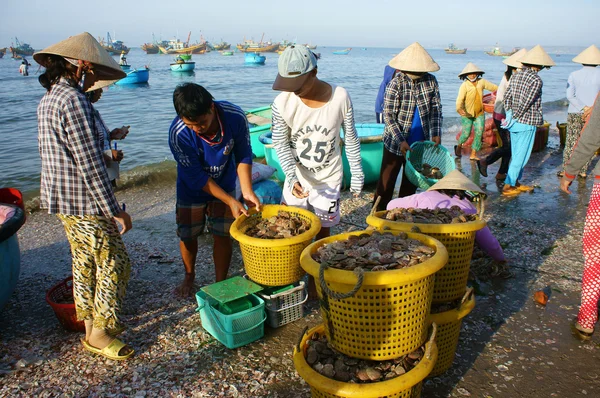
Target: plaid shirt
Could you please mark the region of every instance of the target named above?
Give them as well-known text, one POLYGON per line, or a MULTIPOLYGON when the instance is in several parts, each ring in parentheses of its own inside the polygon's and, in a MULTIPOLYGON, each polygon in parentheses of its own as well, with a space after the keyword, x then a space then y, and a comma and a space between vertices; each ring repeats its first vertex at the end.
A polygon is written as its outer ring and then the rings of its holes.
POLYGON ((438 82, 434 76, 428 73, 416 81, 399 71, 387 86, 384 97, 383 114, 385 124, 384 135, 384 145, 387 150, 399 156, 403 154, 400 150, 402 142, 407 140, 412 124, 416 106, 418 109, 422 124, 425 139, 428 140, 432 137, 441 136, 442 118, 442 107, 440 98, 438 82))
POLYGON ((103 134, 95 128, 92 106, 78 85, 61 78, 42 99, 38 107, 38 141, 42 167, 41 176, 41 207, 47 209, 50 214, 79 215, 100 215, 112 217, 121 211, 113 192, 102 155, 104 140, 103 134))
POLYGON ((506 110, 512 110, 514 119, 520 123, 535 126, 543 125, 542 104, 542 88, 543 84, 541 79, 535 71, 527 67, 523 67, 522 70, 512 75, 504 98, 504 105, 506 110))

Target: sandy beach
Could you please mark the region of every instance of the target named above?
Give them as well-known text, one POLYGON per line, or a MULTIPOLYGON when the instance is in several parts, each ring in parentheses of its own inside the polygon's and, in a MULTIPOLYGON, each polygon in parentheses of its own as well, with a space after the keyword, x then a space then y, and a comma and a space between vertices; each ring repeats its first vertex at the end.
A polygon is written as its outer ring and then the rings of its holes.
MULTIPOLYGON (((69 275, 71 266, 69 248, 62 226, 56 217, 39 211, 32 213, 18 235, 22 254, 21 277, 16 291, 6 307, 0 311, 0 396, 22 397, 37 396, 97 397, 148 396, 193 397, 310 397, 309 387, 296 373, 291 358, 292 348, 304 327, 317 325, 322 319, 315 305, 308 306, 303 319, 277 329, 265 328, 265 337, 247 346, 233 350, 227 349, 202 329, 195 301, 178 299, 171 293, 184 274, 175 229, 175 183, 163 182, 129 188, 118 192, 119 201, 126 203, 135 227, 123 237, 132 260, 133 270, 122 315, 129 328, 121 337, 137 351, 132 360, 117 362, 96 357, 83 350, 79 342, 80 334, 63 331, 45 298, 46 290, 69 275)), ((463 323, 460 341, 453 367, 444 375, 426 380, 422 397, 564 397, 600 395, 599 337, 595 336, 591 342, 581 343, 571 335, 570 324, 578 309, 583 258, 581 248, 583 224, 592 181, 575 181, 571 197, 559 192, 556 173, 563 158, 554 138, 546 150, 533 154, 524 172, 524 180, 536 187, 535 192, 511 198, 501 197, 493 179, 499 165, 490 166, 488 178, 480 177, 466 156, 462 160, 462 170, 489 192, 484 218, 504 248, 514 275, 511 279, 491 278, 484 272, 474 272, 471 283, 477 288, 476 307, 463 323), (551 294, 547 306, 541 307, 532 300, 534 292, 542 288, 551 294)), ((332 233, 365 228, 374 188, 369 185, 358 199, 343 193, 342 222, 332 233)), ((199 286, 214 281, 210 237, 203 237, 198 258, 197 282, 199 286)), ((244 274, 239 249, 235 250, 230 275, 244 274)), ((486 269, 490 259, 476 259, 473 264, 474 270, 486 269)))

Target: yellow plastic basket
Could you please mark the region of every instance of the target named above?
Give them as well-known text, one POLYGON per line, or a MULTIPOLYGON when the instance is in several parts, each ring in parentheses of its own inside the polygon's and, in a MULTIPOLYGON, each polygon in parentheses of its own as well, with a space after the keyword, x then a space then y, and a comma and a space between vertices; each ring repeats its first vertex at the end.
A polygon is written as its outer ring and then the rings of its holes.
MULTIPOLYGON (((352 296, 345 298, 334 298, 332 294, 325 292, 320 282, 316 284, 321 306, 321 311, 328 339, 334 348, 350 357, 374 360, 383 360, 392 359, 411 352, 423 344, 426 340, 427 330, 426 322, 430 309, 435 274, 447 261, 447 251, 437 240, 421 234, 409 233, 409 237, 415 239, 436 250, 434 256, 426 261, 417 265, 398 270, 377 271, 364 272, 361 286, 356 283, 361 281, 354 272, 329 268, 322 273, 327 290, 342 293, 356 291, 352 296)), ((310 256, 323 245, 337 241, 344 240, 353 235, 370 234, 376 231, 356 231, 322 239, 308 246, 301 254, 301 266, 318 281, 320 280, 320 265, 310 256)))
POLYGON ((264 205, 260 212, 252 211, 250 216, 241 215, 233 223, 230 229, 230 235, 239 242, 240 247, 246 272, 251 280, 264 286, 279 286, 291 284, 300 280, 305 273, 299 263, 301 251, 309 245, 320 230, 321 226, 319 218, 310 211, 296 207, 280 205, 264 205), (290 238, 278 239, 263 239, 251 237, 245 234, 247 230, 257 224, 261 219, 276 216, 280 210, 286 211, 305 220, 310 223, 310 229, 302 234, 290 238))
POLYGON ((433 237, 441 242, 446 248, 448 252, 448 263, 436 275, 433 297, 433 302, 437 303, 457 300, 465 294, 475 239, 476 232, 486 226, 486 222, 481 219, 465 223, 447 224, 433 224, 409 223, 386 220, 385 215, 388 211, 379 211, 367 216, 367 224, 381 230, 385 229, 408 232, 417 227, 421 233, 433 237))
POLYGON ((300 344, 294 348, 293 359, 296 370, 301 377, 310 385, 312 398, 334 398, 338 397, 351 398, 374 398, 378 397, 395 398, 417 398, 421 396, 422 381, 426 378, 433 368, 437 358, 437 347, 435 342, 436 330, 436 324, 432 325, 433 330, 430 338, 425 347, 425 354, 417 366, 404 375, 385 381, 366 384, 349 383, 337 381, 326 377, 312 369, 305 359, 308 340, 315 334, 323 334, 325 328, 322 324, 313 328, 303 335, 300 344))
POLYGON ((455 355, 462 323, 462 319, 472 311, 475 306, 475 299, 472 288, 469 288, 466 293, 461 304, 458 308, 445 312, 434 314, 430 314, 430 320, 438 325, 436 341, 438 348, 438 359, 433 369, 430 374, 431 377, 443 374, 450 368, 453 362, 455 355))

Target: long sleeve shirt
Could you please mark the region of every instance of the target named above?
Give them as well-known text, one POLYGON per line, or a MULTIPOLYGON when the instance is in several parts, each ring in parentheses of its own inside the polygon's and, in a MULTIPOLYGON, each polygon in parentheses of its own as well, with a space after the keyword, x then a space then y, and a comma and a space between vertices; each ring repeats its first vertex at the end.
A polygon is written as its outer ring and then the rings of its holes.
POLYGON ((406 141, 411 130, 414 114, 417 107, 421 120, 425 141, 441 135, 442 121, 442 108, 438 83, 434 75, 427 73, 422 77, 414 81, 404 73, 398 72, 386 87, 383 113, 385 125, 383 137, 385 149, 401 157, 401 143, 406 141))
MULTIPOLYGON (((504 119, 506 112, 505 113, 504 101, 505 93, 508 86, 508 81, 506 78, 505 74, 503 74, 500 84, 498 86, 496 93, 496 98, 494 106, 494 119, 500 120, 504 119)), ((515 71, 512 73, 516 73, 516 69, 515 71)))
POLYGON ((185 125, 179 116, 175 117, 169 131, 169 145, 174 158, 177 163, 177 200, 182 203, 204 203, 213 198, 210 194, 202 190, 211 177, 225 192, 234 192, 237 173, 237 167, 240 163, 247 164, 252 164, 252 152, 247 120, 244 112, 237 106, 225 101, 214 101, 215 108, 222 128, 220 140, 213 142, 201 137, 185 125))
POLYGON ((109 217, 117 215, 121 210, 114 195, 102 154, 104 143, 104 135, 96 128, 91 104, 78 85, 62 77, 42 99, 38 107, 38 142, 42 168, 40 190, 41 208, 47 209, 50 214, 78 215, 98 215, 109 217))
POLYGON ((584 66, 584 67, 570 74, 568 78, 566 95, 569 102, 568 113, 577 113, 581 112, 585 106, 591 107, 600 89, 600 67, 588 66, 584 66))
POLYGON ((534 126, 538 126, 543 123, 542 104, 542 90, 543 84, 541 79, 533 69, 524 66, 520 71, 511 77, 505 95, 504 101, 505 109, 513 111, 513 119, 520 123, 534 126))
MULTIPOLYGON (((588 121, 583 128, 579 138, 574 147, 570 159, 565 165, 565 179, 574 180, 579 171, 592 157, 596 151, 600 146, 600 95, 597 95, 590 117, 588 121)), ((597 163, 593 171, 595 176, 594 183, 600 183, 600 163, 597 163)))
POLYGON ((308 108, 296 94, 289 92, 282 92, 275 99, 272 105, 272 135, 273 145, 287 181, 291 189, 298 180, 298 173, 305 180, 314 186, 324 183, 341 183, 343 174, 340 129, 344 129, 344 142, 351 173, 351 192, 361 192, 365 180, 361 164, 360 143, 355 127, 352 103, 346 89, 332 84, 332 94, 330 100, 319 108, 308 108))
POLYGON ((494 91, 499 87, 484 79, 480 79, 474 84, 466 79, 460 86, 456 102, 456 110, 458 111, 462 109, 466 111, 472 117, 478 117, 484 113, 483 108, 483 90, 494 91))
MULTIPOLYGON (((477 209, 466 199, 460 199, 457 197, 450 197, 437 191, 426 191, 424 192, 393 200, 388 203, 387 210, 398 208, 417 208, 426 209, 447 208, 454 206, 458 206, 467 214, 477 214, 477 209)), ((476 232, 475 238, 478 245, 491 257, 496 261, 504 261, 506 260, 501 246, 487 226, 476 232)))

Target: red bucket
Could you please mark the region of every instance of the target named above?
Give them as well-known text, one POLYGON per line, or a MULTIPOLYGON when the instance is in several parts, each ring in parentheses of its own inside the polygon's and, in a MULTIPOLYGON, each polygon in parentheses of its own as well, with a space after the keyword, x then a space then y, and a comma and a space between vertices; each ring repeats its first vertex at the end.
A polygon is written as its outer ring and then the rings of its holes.
POLYGON ((77 319, 75 305, 73 299, 73 277, 70 276, 49 290, 46 295, 46 300, 55 312, 56 316, 61 324, 66 330, 76 332, 85 332, 85 325, 83 321, 78 321, 77 319))

